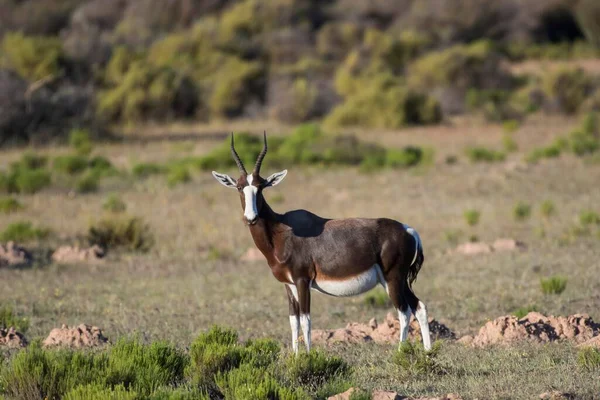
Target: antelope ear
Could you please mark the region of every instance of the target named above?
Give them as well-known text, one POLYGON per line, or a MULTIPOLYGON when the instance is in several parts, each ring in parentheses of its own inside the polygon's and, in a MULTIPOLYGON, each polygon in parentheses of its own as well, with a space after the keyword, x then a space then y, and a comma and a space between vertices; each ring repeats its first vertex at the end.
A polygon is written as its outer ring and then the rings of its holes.
POLYGON ((266 179, 267 184, 266 182, 265 188, 266 187, 274 186, 280 183, 285 177, 287 173, 287 170, 283 170, 283 171, 275 173, 270 176, 266 179))
POLYGON ((230 188, 237 188, 237 184, 235 180, 234 180, 229 176, 225 174, 221 174, 214 171, 212 171, 212 173, 216 180, 223 185, 230 188))

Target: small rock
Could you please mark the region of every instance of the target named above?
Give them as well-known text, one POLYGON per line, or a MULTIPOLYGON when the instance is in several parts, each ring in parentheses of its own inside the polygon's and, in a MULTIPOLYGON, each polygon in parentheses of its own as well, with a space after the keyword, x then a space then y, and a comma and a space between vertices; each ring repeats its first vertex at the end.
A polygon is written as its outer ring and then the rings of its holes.
POLYGON ((21 333, 16 331, 13 327, 10 327, 6 329, 0 327, 0 347, 4 346, 10 348, 18 348, 27 346, 27 341, 21 333))
POLYGON ((95 262, 100 261, 104 257, 105 253, 101 247, 95 245, 88 248, 80 248, 77 246, 60 246, 52 255, 53 261, 61 263, 95 262))
POLYGON ((455 251, 455 252, 467 255, 473 255, 478 254, 491 253, 493 249, 490 245, 482 242, 468 242, 458 246, 455 251))
POLYGON ((262 253, 257 248, 251 247, 253 248, 249 248, 246 252, 241 258, 242 261, 250 262, 261 261, 265 259, 262 253))
POLYGON ((390 391, 376 390, 372 392, 372 400, 398 400, 402 399, 402 397, 398 395, 398 393, 390 391))
POLYGON ((471 335, 465 335, 458 339, 457 342, 458 343, 465 345, 471 345, 474 339, 475 338, 471 335))
POLYGON ((547 392, 540 394, 539 398, 545 400, 566 400, 573 399, 576 397, 575 396, 569 393, 557 391, 550 391, 552 392, 547 392))
POLYGON ((502 238, 494 241, 492 247, 494 251, 508 251, 525 250, 526 246, 524 243, 511 238, 502 238))
POLYGON ((100 328, 84 324, 71 328, 63 324, 61 328, 57 328, 53 329, 43 343, 44 346, 62 346, 78 348, 87 347, 93 347, 100 346, 108 342, 108 340, 103 334, 100 328))
POLYGON ((32 264, 33 258, 29 251, 22 247, 17 245, 13 241, 9 241, 6 246, 0 245, 0 267, 4 267, 8 266, 13 267, 24 266, 28 266, 32 264))

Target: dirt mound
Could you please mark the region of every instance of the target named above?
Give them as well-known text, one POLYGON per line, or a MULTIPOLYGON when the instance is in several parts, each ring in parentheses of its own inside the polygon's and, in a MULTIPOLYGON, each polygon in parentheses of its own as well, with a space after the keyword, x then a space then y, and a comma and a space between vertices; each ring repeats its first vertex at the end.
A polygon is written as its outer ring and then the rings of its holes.
POLYGON ((96 262, 100 260, 104 257, 105 253, 101 247, 95 245, 88 248, 80 248, 77 246, 63 246, 58 248, 52 255, 53 261, 61 263, 93 262, 96 262))
POLYGON ((599 335, 592 338, 591 339, 579 344, 578 347, 594 347, 600 349, 600 335, 599 335))
POLYGON ((4 246, 0 243, 0 267, 4 267, 9 266, 13 267, 20 266, 27 266, 31 264, 33 260, 33 258, 29 251, 24 248, 17 245, 14 242, 10 241, 4 246))
POLYGON ((16 348, 25 347, 27 344, 25 337, 20 333, 16 331, 12 326, 6 329, 0 327, 0 347, 5 346, 11 348, 16 348))
POLYGON ((596 324, 587 314, 577 314, 565 317, 546 316, 537 312, 531 312, 521 319, 514 316, 503 316, 487 323, 480 329, 478 334, 470 340, 469 336, 459 339, 464 343, 479 347, 497 344, 509 344, 515 342, 527 340, 539 343, 543 343, 560 340, 569 340, 579 344, 591 339, 600 333, 600 324, 596 324))
POLYGON ((467 255, 484 254, 499 251, 511 251, 524 250, 528 247, 524 243, 511 238, 501 238, 496 240, 491 244, 480 242, 469 242, 459 245, 453 252, 463 254, 467 255))
MULTIPOLYGON (((370 320, 368 324, 354 323, 350 323, 344 328, 332 330, 312 330, 312 340, 316 342, 327 343, 345 342, 348 343, 359 343, 373 341, 377 343, 396 343, 399 341, 400 331, 399 320, 395 317, 394 313, 390 312, 382 323, 378 324, 374 318, 370 320)), ((430 332, 433 340, 440 339, 455 339, 455 335, 448 327, 432 318, 429 318, 429 322, 430 332)), ((420 329, 417 320, 412 317, 409 328, 409 337, 415 340, 421 340, 420 329)))
MULTIPOLYGON (((455 394, 449 394, 444 396, 438 397, 421 397, 417 398, 401 396, 396 392, 390 391, 376 390, 372 392, 371 397, 372 400, 461 400, 461 397, 455 394)), ((351 388, 346 391, 342 393, 329 397, 328 400, 349 400, 356 389, 351 388)))
POLYGON ((546 392, 539 395, 539 399, 546 400, 564 400, 575 399, 576 397, 572 394, 564 392, 556 391, 552 391, 550 392, 546 392))
POLYGON ((80 324, 79 326, 71 328, 65 325, 60 328, 53 329, 43 343, 44 346, 62 346, 78 348, 87 347, 94 347, 102 345, 108 342, 107 338, 103 336, 101 329, 97 327, 84 324, 80 324))

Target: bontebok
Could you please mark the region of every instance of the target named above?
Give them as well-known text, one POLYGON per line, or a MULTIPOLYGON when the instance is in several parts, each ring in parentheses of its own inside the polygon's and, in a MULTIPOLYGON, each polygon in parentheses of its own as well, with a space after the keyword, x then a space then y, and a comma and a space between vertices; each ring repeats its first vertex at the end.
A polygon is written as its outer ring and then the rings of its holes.
POLYGON ((418 233, 410 227, 394 220, 384 218, 370 219, 362 218, 340 219, 325 219, 305 210, 293 210, 280 215, 272 210, 263 196, 263 190, 278 184, 286 177, 287 170, 275 173, 265 179, 260 176, 261 164, 267 152, 267 141, 265 132, 263 149, 259 155, 252 173, 248 174, 234 147, 233 133, 231 139, 231 153, 242 175, 236 180, 227 175, 213 172, 214 177, 223 185, 238 191, 246 223, 257 247, 265 257, 274 277, 285 285, 288 298, 293 350, 297 353, 299 329, 302 328, 307 352, 311 345, 311 324, 310 315, 311 289, 333 296, 353 296, 361 294, 380 284, 385 288, 399 314, 401 331, 400 342, 406 340, 410 315, 414 313, 419 323, 425 349, 431 349, 427 312, 424 303, 417 298, 411 287, 424 261, 422 244, 418 233))

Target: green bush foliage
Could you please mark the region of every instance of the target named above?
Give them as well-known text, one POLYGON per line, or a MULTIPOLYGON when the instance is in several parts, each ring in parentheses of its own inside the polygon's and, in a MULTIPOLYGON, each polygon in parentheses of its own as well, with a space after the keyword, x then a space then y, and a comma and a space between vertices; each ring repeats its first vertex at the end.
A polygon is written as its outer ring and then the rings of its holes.
POLYGON ((58 156, 54 159, 53 164, 53 169, 60 173, 71 175, 76 175, 81 173, 88 168, 88 161, 87 157, 78 155, 65 155, 63 156, 58 156))
POLYGON ((191 181, 191 175, 187 166, 183 165, 172 165, 169 169, 167 176, 167 182, 169 187, 173 187, 179 184, 187 183, 191 181))
POLYGON ((133 166, 132 170, 132 174, 136 177, 141 178, 146 178, 152 175, 163 174, 168 170, 164 166, 154 163, 140 163, 133 166))
MULTIPOLYGON (((14 327, 18 332, 22 333, 26 333, 29 327, 29 320, 24 317, 20 317, 15 314, 12 308, 7 306, 2 306, 4 307, 0 307, 0 327, 5 328, 14 327)), ((2 361, 0 358, 0 366, 2 361)))
POLYGON ((555 203, 550 200, 546 200, 541 203, 540 207, 540 211, 542 215, 546 218, 548 218, 555 214, 556 210, 555 203))
POLYGON ((513 215, 516 221, 523 221, 529 218, 531 214, 531 206, 530 204, 520 201, 514 206, 513 211, 513 215))
POLYGON ((505 158, 505 154, 502 152, 482 147, 468 147, 465 152, 468 159, 472 162, 494 162, 503 161, 505 158))
POLYGON ((593 92, 592 82, 591 78, 581 69, 562 69, 548 73, 544 78, 544 86, 546 94, 556 104, 559 109, 568 114, 573 114, 577 112, 586 99, 593 92))
POLYGON ((69 144, 79 155, 86 156, 90 154, 93 148, 92 143, 90 137, 89 131, 85 129, 73 129, 69 134, 69 144))
POLYGON ((552 276, 552 277, 545 279, 540 280, 541 289, 544 294, 555 294, 557 295, 562 293, 566 289, 567 283, 567 278, 559 276, 552 276))
POLYGON ((215 380, 220 392, 224 395, 226 399, 238 399, 277 400, 307 399, 311 398, 303 392, 301 388, 292 389, 284 386, 273 377, 269 372, 251 365, 244 364, 238 368, 222 373, 217 374, 215 380))
POLYGON ((96 192, 98 189, 101 177, 99 174, 93 171, 89 171, 82 175, 83 176, 78 177, 75 183, 75 192, 83 194, 96 192))
POLYGON ((583 226, 596 225, 600 225, 600 216, 597 212, 590 210, 583 210, 579 215, 579 220, 581 225, 583 226))
POLYGON ((570 133, 567 140, 570 148, 577 156, 583 156, 595 153, 600 149, 600 126, 598 112, 590 112, 584 116, 581 126, 570 133))
POLYGON ((296 356, 290 356, 286 361, 286 373, 287 377, 295 386, 298 385, 306 387, 318 387, 337 378, 347 376, 350 371, 348 364, 339 357, 329 356, 319 350, 314 350, 309 353, 301 353, 296 356))
POLYGON ((529 313, 532 312, 539 311, 537 307, 535 305, 531 305, 529 306, 521 307, 513 311, 512 314, 513 315, 520 319, 524 317, 529 313))
POLYGON ((6 227, 0 234, 0 241, 8 241, 23 242, 42 239, 47 237, 50 234, 50 230, 45 228, 35 227, 30 221, 21 221, 8 224, 6 227))
POLYGON ((126 211, 127 207, 126 203, 116 194, 112 193, 105 200, 102 206, 104 210, 114 213, 121 213, 126 211))
POLYGON ((8 193, 15 193, 32 194, 37 192, 50 185, 51 181, 51 174, 44 169, 47 162, 47 158, 33 153, 25 152, 20 160, 11 164, 8 172, 0 172, 0 191, 8 193))
POLYGON ((595 348, 590 346, 585 346, 578 351, 578 362, 579 366, 585 369, 589 370, 593 370, 600 369, 600 349, 595 348))
POLYGON ((0 197, 0 213, 9 214, 17 212, 23 209, 24 207, 21 202, 20 202, 16 199, 12 197, 0 197))
POLYGON ((422 344, 406 341, 401 343, 396 353, 394 353, 393 362, 399 367, 401 374, 407 376, 437 374, 441 373, 441 368, 439 363, 436 358, 441 348, 441 342, 438 341, 434 342, 431 350, 427 351, 423 348, 422 344))
POLYGON ((478 224, 479 222, 481 213, 478 210, 472 209, 464 211, 464 216, 465 220, 469 226, 474 226, 478 224))
POLYGON ((21 33, 8 33, 3 37, 0 49, 0 66, 13 70, 23 78, 30 81, 35 81, 46 78, 54 77, 59 74, 61 67, 62 48, 61 41, 57 38, 52 37, 30 36, 26 36, 21 33))
POLYGON ((123 214, 119 215, 113 215, 105 217, 94 223, 88 228, 87 239, 91 245, 98 245, 107 249, 123 249, 129 251, 137 251, 144 252, 149 250, 154 245, 154 238, 148 225, 139 217, 129 216, 123 214))

